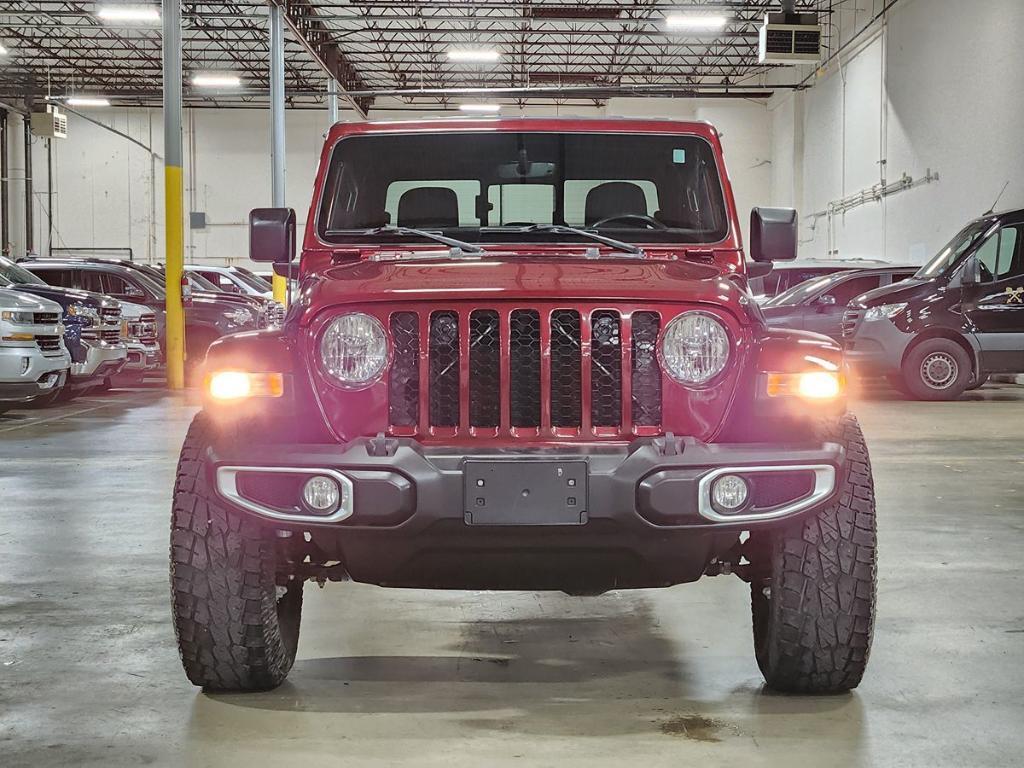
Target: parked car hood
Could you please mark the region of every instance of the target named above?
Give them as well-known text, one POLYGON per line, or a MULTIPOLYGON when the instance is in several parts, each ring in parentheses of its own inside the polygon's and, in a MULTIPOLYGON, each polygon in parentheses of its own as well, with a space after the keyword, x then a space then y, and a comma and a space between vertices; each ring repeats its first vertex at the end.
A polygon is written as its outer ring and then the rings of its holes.
POLYGON ((102 294, 77 289, 46 285, 34 284, 18 284, 10 286, 12 290, 16 290, 54 300, 64 305, 76 302, 92 307, 107 306, 118 306, 116 301, 102 294))
POLYGON ((62 312, 59 304, 47 299, 12 290, 0 289, 0 307, 9 311, 50 312, 62 312))
POLYGON ((848 305, 862 308, 903 301, 905 297, 916 295, 921 285, 937 282, 934 278, 921 279, 917 278, 910 278, 900 282, 868 291, 854 298, 848 305))
POLYGON ((375 302, 431 302, 464 299, 480 302, 523 299, 569 301, 657 301, 724 305, 741 319, 750 300, 737 285, 725 277, 715 264, 610 258, 596 260, 546 256, 540 257, 440 260, 411 260, 396 262, 361 262, 329 268, 303 287, 301 301, 314 311, 329 305, 375 302))

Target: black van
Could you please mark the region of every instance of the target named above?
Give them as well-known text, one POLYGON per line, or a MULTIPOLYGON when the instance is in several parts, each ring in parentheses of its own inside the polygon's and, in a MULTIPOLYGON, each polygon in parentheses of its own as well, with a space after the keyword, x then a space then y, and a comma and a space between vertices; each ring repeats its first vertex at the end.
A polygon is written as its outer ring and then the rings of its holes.
POLYGON ((965 391, 984 382, 991 373, 1024 373, 1024 209, 986 215, 968 224, 940 252, 906 281, 865 293, 852 300, 842 322, 848 362, 862 374, 883 374, 910 396, 926 400, 955 399, 965 391))

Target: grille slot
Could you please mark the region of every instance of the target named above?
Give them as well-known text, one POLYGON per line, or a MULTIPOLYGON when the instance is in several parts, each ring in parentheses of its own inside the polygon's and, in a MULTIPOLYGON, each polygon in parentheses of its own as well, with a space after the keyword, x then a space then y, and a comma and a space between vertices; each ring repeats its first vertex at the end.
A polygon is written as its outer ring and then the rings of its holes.
POLYGON ((397 426, 416 426, 419 421, 419 322, 418 315, 413 312, 396 312, 390 317, 390 328, 394 350, 393 362, 389 374, 389 419, 391 424, 397 426))
POLYGON ((33 316, 33 323, 37 325, 54 325, 58 323, 60 319, 60 313, 42 312, 36 312, 33 316))
POLYGON ((516 310, 511 313, 509 338, 510 354, 510 422, 513 427, 539 427, 541 423, 541 396, 540 371, 541 363, 540 314, 534 310, 516 310))
POLYGON ((100 331, 100 337, 102 341, 109 343, 117 343, 122 340, 120 327, 116 329, 104 329, 100 331))
POLYGON ((449 311, 433 312, 430 317, 429 348, 429 416, 431 426, 450 427, 458 426, 459 418, 459 369, 460 361, 459 338, 459 315, 455 312, 449 311))
POLYGON ((861 316, 862 312, 858 310, 846 310, 842 319, 842 337, 847 340, 854 335, 861 316))
POLYGON ((602 310, 593 313, 591 317, 591 420, 594 427, 621 426, 622 375, 621 322, 618 312, 602 310))
POLYGON ((530 309, 505 306, 444 309, 425 313, 399 308, 380 317, 389 326, 393 358, 387 376, 389 426, 399 435, 422 434, 424 439, 451 436, 450 429, 473 438, 502 435, 515 438, 593 436, 619 439, 649 433, 663 423, 662 378, 657 351, 661 320, 659 311, 598 308, 564 309, 548 303, 530 309))
POLYGON ((60 351, 60 337, 53 335, 37 335, 35 338, 37 345, 41 351, 48 352, 60 351))
POLYGON ((470 403, 470 425, 476 427, 497 427, 500 423, 500 362, 499 317, 495 310, 478 310, 471 313, 469 323, 470 403))
POLYGON ((580 313, 574 310, 555 310, 551 316, 550 364, 551 378, 551 423, 553 427, 578 427, 581 422, 581 340, 580 313))
POLYGON ((659 426, 662 418, 662 376, 657 353, 657 346, 660 329, 660 316, 653 312, 637 312, 632 315, 632 335, 631 407, 632 419, 635 426, 659 426))

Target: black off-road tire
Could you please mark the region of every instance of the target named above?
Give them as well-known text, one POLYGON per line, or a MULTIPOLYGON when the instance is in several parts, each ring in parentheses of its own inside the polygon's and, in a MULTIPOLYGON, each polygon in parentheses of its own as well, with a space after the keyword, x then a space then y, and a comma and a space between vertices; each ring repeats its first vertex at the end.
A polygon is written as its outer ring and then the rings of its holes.
POLYGON ((303 582, 292 579, 286 588, 276 585, 277 539, 255 521, 231 511, 219 501, 210 485, 208 469, 204 455, 215 434, 215 425, 201 412, 190 426, 179 460, 172 509, 170 564, 173 618, 180 655, 188 679, 197 686, 216 691, 255 691, 272 689, 283 682, 295 660, 301 616, 303 582))
POLYGON ((845 465, 839 477, 839 495, 827 506, 792 525, 757 540, 763 559, 751 586, 755 656, 768 686, 776 691, 825 695, 847 691, 859 685, 867 664, 872 640, 876 595, 876 531, 874 491, 869 456, 859 424, 850 414, 825 427, 825 440, 842 444, 846 451, 845 465))
POLYGON ((932 338, 924 341, 912 348, 903 362, 902 375, 906 392, 915 399, 929 401, 956 400, 968 388, 973 378, 972 362, 969 355, 957 342, 944 338, 932 338), (936 368, 938 372, 928 379, 923 371, 928 360, 940 361, 936 368), (947 382, 947 378, 939 378, 945 370, 951 371, 947 382))

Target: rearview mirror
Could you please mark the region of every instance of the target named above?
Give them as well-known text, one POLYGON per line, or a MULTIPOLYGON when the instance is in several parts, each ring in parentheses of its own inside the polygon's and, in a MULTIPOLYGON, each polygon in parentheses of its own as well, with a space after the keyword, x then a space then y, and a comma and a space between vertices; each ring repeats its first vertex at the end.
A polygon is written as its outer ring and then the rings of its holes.
POLYGON ((797 212, 790 208, 754 208, 751 213, 750 224, 750 258, 756 262, 790 261, 797 257, 797 212))
POLYGON ((294 209, 284 208, 260 208, 251 210, 249 221, 250 249, 250 260, 257 262, 288 263, 294 256, 296 245, 296 215, 294 209))

